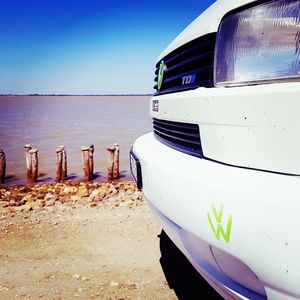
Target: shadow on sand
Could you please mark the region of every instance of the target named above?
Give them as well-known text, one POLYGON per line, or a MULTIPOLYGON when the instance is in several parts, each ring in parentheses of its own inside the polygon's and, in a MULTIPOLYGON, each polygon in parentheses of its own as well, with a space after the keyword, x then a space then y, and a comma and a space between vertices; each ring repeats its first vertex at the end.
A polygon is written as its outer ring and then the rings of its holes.
POLYGON ((194 268, 187 259, 171 240, 163 230, 159 236, 160 240, 160 247, 161 255, 160 262, 167 281, 170 288, 174 290, 179 300, 221 300, 223 299, 203 278, 194 268))

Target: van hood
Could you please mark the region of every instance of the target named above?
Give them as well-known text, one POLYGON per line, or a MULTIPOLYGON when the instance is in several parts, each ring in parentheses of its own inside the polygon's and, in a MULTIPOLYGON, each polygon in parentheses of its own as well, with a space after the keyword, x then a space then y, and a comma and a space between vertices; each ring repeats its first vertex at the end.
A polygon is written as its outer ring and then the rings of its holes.
POLYGON ((256 1, 242 0, 219 0, 213 4, 198 17, 183 31, 178 35, 162 53, 158 58, 157 62, 174 50, 192 40, 209 33, 216 32, 221 20, 225 14, 232 10, 247 4, 256 1))

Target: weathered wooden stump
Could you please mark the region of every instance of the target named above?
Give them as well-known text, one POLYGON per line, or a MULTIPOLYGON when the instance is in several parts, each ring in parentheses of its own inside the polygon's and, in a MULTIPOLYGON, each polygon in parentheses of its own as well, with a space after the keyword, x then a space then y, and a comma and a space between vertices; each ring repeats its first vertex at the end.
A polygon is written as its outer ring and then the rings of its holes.
POLYGON ((60 147, 56 149, 57 159, 57 165, 56 178, 56 182, 60 182, 62 180, 63 164, 63 151, 61 147, 60 147))
POLYGON ((90 179, 93 179, 94 175, 94 157, 93 159, 94 151, 94 145, 92 145, 94 144, 90 145, 89 152, 89 167, 90 175, 90 179))
POLYGON ((119 145, 116 143, 114 144, 115 148, 114 156, 113 167, 113 178, 115 179, 119 178, 119 158, 120 154, 119 145))
POLYGON ((119 146, 116 142, 113 146, 106 149, 109 151, 108 160, 108 179, 115 179, 119 178, 119 155, 120 153, 119 146))
POLYGON ((29 153, 31 157, 31 177, 30 181, 31 183, 35 183, 37 182, 38 172, 38 149, 31 149, 30 148, 29 153))
POLYGON ((27 178, 29 182, 31 182, 32 174, 31 160, 31 156, 29 152, 31 149, 32 148, 30 144, 26 144, 25 146, 24 144, 25 152, 26 166, 27 174, 27 178))
POLYGON ((90 166, 89 162, 90 152, 90 147, 86 146, 82 146, 84 147, 81 147, 82 155, 82 159, 84 175, 84 179, 85 181, 89 181, 90 179, 90 166))
POLYGON ((61 149, 62 155, 62 171, 61 180, 67 180, 67 155, 66 150, 64 145, 60 145, 62 146, 57 147, 61 149))
POLYGON ((0 183, 5 183, 6 166, 6 159, 4 151, 1 148, 0 151, 0 183))
POLYGON ((107 148, 108 152, 108 179, 113 179, 113 172, 114 158, 115 148, 114 146, 112 147, 107 148))

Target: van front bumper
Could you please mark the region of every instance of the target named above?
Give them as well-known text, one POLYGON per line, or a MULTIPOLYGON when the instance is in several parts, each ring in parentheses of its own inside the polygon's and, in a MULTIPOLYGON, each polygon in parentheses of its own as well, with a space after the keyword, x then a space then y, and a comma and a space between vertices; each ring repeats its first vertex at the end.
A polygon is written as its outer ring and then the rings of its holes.
POLYGON ((140 162, 144 194, 151 208, 167 233, 200 273, 227 299, 300 299, 300 258, 300 239, 298 235, 300 224, 300 177, 283 175, 228 166, 191 156, 167 147, 155 139, 152 132, 137 139, 132 150, 140 162))

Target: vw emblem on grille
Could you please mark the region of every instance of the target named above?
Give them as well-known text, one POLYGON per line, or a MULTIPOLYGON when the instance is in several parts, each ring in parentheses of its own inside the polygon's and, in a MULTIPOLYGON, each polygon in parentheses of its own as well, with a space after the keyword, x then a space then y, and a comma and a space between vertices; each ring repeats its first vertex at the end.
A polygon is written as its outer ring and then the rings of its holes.
POLYGON ((160 90, 162 85, 164 73, 165 70, 167 69, 165 64, 164 61, 161 61, 159 68, 158 77, 157 85, 158 91, 160 90))

